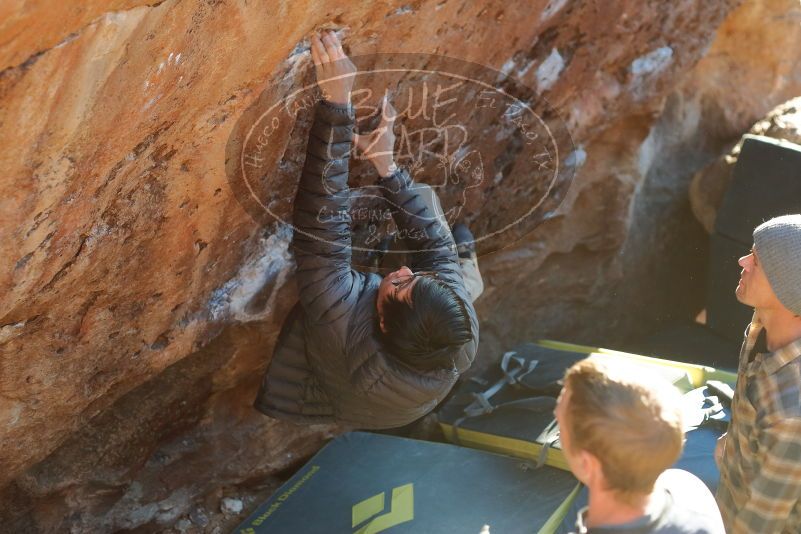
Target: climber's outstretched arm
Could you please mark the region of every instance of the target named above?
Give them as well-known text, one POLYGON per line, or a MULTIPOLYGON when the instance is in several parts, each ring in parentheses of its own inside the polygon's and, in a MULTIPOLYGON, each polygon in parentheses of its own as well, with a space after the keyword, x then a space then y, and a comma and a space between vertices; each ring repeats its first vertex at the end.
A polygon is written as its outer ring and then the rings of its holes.
POLYGON ((411 250, 418 251, 409 256, 410 265, 414 270, 437 271, 446 278, 452 277, 454 282, 461 283, 460 270, 457 261, 454 241, 445 221, 437 218, 437 214, 433 210, 433 205, 439 205, 422 196, 436 194, 430 187, 415 184, 406 170, 397 167, 394 161, 394 149, 395 137, 393 129, 396 112, 392 105, 385 99, 382 108, 382 117, 378 128, 368 135, 356 135, 357 146, 374 165, 380 176, 379 185, 384 196, 396 210, 393 216, 400 232, 404 237, 407 247, 411 250))
POLYGON ((355 68, 345 54, 335 34, 331 33, 312 37, 312 54, 319 86, 325 99, 317 105, 308 143, 306 158, 295 201, 293 219, 295 229, 293 247, 296 259, 300 301, 309 319, 315 322, 329 323, 345 315, 357 296, 353 277, 359 275, 351 269, 351 251, 350 204, 348 184, 348 170, 353 131, 354 115, 350 105, 350 96, 355 68))

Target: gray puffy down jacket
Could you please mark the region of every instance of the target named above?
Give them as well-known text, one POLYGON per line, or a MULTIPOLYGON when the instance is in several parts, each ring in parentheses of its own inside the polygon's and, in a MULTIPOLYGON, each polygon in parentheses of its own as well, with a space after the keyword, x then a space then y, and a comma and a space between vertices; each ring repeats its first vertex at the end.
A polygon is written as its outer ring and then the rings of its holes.
POLYGON ((349 214, 348 170, 354 120, 352 110, 322 102, 316 108, 305 162, 294 206, 294 228, 293 248, 296 259, 300 301, 286 319, 254 405, 261 412, 272 417, 303 423, 338 422, 352 427, 373 429, 399 427, 418 419, 433 409, 451 389, 460 374, 472 364, 477 348, 479 327, 475 311, 465 289, 451 233, 433 231, 439 224, 415 188, 407 172, 402 170, 380 181, 385 198, 392 204, 402 208, 394 215, 397 226, 423 239, 409 240, 408 245, 418 251, 409 256, 412 270, 433 270, 452 287, 463 301, 470 317, 473 339, 459 349, 453 369, 419 371, 399 361, 386 351, 381 342, 376 305, 377 292, 381 277, 376 274, 359 272, 351 268, 351 235, 349 214))

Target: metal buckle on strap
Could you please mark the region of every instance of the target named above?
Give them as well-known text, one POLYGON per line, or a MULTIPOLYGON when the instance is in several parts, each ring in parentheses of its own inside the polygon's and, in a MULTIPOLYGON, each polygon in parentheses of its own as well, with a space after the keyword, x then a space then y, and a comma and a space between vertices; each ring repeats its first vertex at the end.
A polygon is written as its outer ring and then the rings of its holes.
MULTIPOLYGON (((472 393, 473 401, 463 409, 464 415, 455 421, 452 426, 453 430, 453 441, 457 444, 461 444, 458 434, 459 426, 467 419, 491 413, 497 408, 489 400, 507 385, 513 385, 536 368, 539 362, 535 359, 527 362, 525 358, 518 356, 516 351, 508 351, 503 354, 500 365, 503 377, 491 386, 482 392, 472 393)), ((486 385, 486 380, 473 379, 477 384, 486 385)))
POLYGON ((542 436, 544 437, 542 447, 538 456, 536 466, 537 468, 542 467, 546 463, 549 450, 559 438, 560 434, 557 421, 554 419, 543 432, 542 436))

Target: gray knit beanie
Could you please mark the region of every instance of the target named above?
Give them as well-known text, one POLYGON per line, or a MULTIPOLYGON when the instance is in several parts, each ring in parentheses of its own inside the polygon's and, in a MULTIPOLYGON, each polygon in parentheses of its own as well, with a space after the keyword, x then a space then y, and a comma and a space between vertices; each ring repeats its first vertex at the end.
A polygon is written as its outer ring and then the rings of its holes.
POLYGON ((774 218, 762 224, 755 229, 753 234, 755 250, 769 282, 779 301, 788 309, 797 315, 801 315, 801 214, 793 214, 774 218))

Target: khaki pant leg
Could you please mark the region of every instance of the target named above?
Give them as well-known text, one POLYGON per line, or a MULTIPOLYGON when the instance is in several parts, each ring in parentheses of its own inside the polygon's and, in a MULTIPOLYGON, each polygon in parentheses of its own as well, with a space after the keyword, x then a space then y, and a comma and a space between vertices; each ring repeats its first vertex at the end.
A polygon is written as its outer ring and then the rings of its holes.
POLYGON ((476 253, 472 253, 470 258, 458 258, 464 279, 465 287, 472 302, 475 302, 478 297, 483 293, 484 289, 483 279, 479 270, 476 253))
MULTIPOLYGON (((476 253, 472 253, 470 258, 457 258, 462 271, 465 287, 473 303, 480 296, 484 289, 483 279, 479 270, 476 253)), ((438 195, 431 187, 426 184, 417 184, 414 186, 420 188, 421 195, 424 201, 433 212, 439 221, 439 231, 445 231, 450 232, 450 228, 444 215, 438 195)))

